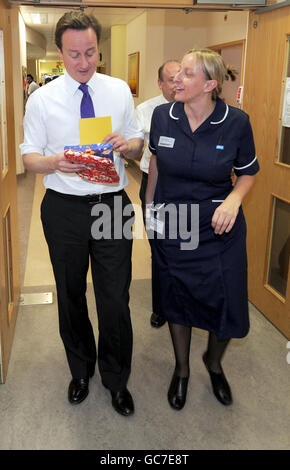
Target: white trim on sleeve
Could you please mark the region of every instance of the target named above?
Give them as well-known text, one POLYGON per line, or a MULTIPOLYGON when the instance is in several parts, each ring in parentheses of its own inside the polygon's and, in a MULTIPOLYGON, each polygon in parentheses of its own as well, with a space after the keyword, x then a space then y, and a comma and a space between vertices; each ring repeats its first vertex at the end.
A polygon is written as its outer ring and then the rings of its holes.
POLYGON ((249 164, 242 167, 232 167, 237 170, 241 170, 246 168, 250 166, 257 160, 257 156, 255 156, 255 157, 249 164))

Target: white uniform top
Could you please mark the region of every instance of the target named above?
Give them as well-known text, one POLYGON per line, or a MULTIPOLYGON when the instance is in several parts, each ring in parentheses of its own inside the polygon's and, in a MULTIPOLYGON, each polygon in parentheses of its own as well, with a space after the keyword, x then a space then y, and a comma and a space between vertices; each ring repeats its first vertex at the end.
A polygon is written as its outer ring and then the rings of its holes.
POLYGON ((35 81, 33 81, 29 84, 28 90, 27 91, 29 97, 34 91, 38 89, 38 86, 35 81))
MULTIPOLYGON (((70 145, 80 145, 79 123, 80 115, 80 106, 83 95, 82 91, 78 89, 80 83, 76 81, 67 73, 61 76, 35 91, 27 102, 24 124, 24 141, 20 146, 22 155, 29 153, 38 153, 46 156, 55 155, 64 151, 64 147, 70 145)), ((143 139, 143 132, 138 127, 135 119, 133 99, 128 85, 122 80, 101 74, 95 73, 87 83, 93 103, 96 117, 112 116, 112 132, 120 132, 126 139, 139 138, 143 139)), ((65 173, 57 171, 44 177, 44 186, 62 193, 76 195, 99 194, 107 192, 118 191, 128 185, 128 180, 125 172, 123 160, 118 153, 114 153, 114 163, 120 178, 119 184, 113 185, 96 184, 83 180, 75 173, 65 173)))
POLYGON ((143 172, 148 173, 149 169, 149 165, 151 153, 148 147, 152 115, 154 110, 157 106, 168 102, 163 95, 159 95, 146 101, 142 103, 136 107, 136 117, 138 125, 140 126, 144 133, 144 138, 145 148, 140 163, 140 167, 143 172))

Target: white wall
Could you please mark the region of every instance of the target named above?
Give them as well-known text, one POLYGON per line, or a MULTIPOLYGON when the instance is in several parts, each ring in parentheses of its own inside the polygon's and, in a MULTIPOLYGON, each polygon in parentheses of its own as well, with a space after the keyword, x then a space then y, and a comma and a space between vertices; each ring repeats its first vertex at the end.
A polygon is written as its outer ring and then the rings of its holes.
MULTIPOLYGON (((132 21, 127 25, 127 61, 128 59, 128 54, 140 51, 139 76, 139 97, 134 99, 136 105, 143 101, 145 96, 146 72, 146 68, 150 64, 146 64, 147 42, 146 44, 147 36, 147 12, 145 12, 132 21)), ((128 61, 126 64, 126 70, 128 70, 128 61)))
POLYGON ((44 36, 36 31, 27 26, 26 27, 26 42, 30 44, 34 45, 43 50, 43 57, 47 56, 46 55, 46 40, 44 36))
POLYGON ((238 12, 231 11, 227 12, 215 12, 217 13, 209 12, 207 14, 207 38, 206 42, 207 46, 212 46, 222 44, 239 40, 246 39, 247 33, 248 12, 244 11, 238 12))
POLYGON ((207 17, 208 13, 202 12, 195 12, 188 14, 182 11, 167 10, 166 12, 165 25, 166 27, 164 32, 165 38, 165 49, 164 53, 165 60, 172 59, 180 60, 188 50, 194 47, 204 47, 206 43, 207 33, 207 17))
POLYGON ((12 46, 13 50, 12 58, 13 64, 13 84, 14 106, 15 137, 16 159, 16 172, 19 174, 24 172, 23 160, 20 154, 19 146, 23 141, 23 126, 24 106, 23 73, 23 67, 27 67, 27 63, 26 46, 27 42, 34 44, 42 48, 45 54, 46 41, 44 37, 29 28, 26 27, 18 7, 13 7, 11 10, 12 46))
POLYGON ((146 58, 145 77, 144 77, 146 85, 144 89, 144 93, 143 100, 146 100, 152 97, 160 94, 160 90, 158 86, 158 70, 160 66, 164 61, 165 49, 165 39, 164 35, 165 25, 165 10, 147 11, 147 24, 146 47, 146 58))
POLYGON ((26 67, 26 30, 24 22, 18 8, 13 8, 11 11, 12 35, 12 42, 13 52, 12 56, 13 64, 13 84, 14 106, 15 137, 16 161, 16 172, 19 174, 24 172, 23 160, 20 154, 19 146, 23 141, 23 123, 24 107, 22 67, 26 67))
POLYGON ((111 27, 111 76, 119 78, 123 80, 127 80, 127 72, 126 61, 127 53, 126 55, 127 49, 127 30, 126 25, 115 25, 111 27))
POLYGON ((160 65, 168 59, 181 59, 186 51, 194 47, 207 47, 239 40, 246 39, 247 31, 248 12, 244 11, 240 12, 201 12, 197 11, 187 14, 183 11, 173 10, 165 10, 152 9, 142 14, 127 25, 127 55, 135 51, 140 51, 139 92, 139 97, 134 99, 135 105, 160 93, 157 83, 157 72, 160 65))

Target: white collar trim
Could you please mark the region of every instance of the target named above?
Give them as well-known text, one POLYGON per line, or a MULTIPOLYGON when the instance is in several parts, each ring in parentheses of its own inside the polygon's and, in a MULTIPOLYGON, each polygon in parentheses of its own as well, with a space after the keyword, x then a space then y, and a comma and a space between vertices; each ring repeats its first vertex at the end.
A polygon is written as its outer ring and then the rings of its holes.
MULTIPOLYGON (((229 112, 229 107, 226 103, 226 109, 225 113, 223 117, 220 121, 211 121, 210 124, 216 125, 221 123, 226 119, 229 112)), ((169 113, 170 117, 175 120, 179 120, 179 117, 174 116, 173 113, 173 108, 176 102, 174 102, 170 108, 169 113)))
POLYGON ((169 113, 170 117, 175 120, 179 120, 179 118, 174 116, 173 115, 172 113, 174 105, 175 105, 175 101, 170 108, 169 113))
POLYGON ((221 120, 216 122, 212 121, 211 120, 210 124, 214 124, 214 125, 222 123, 226 118, 228 114, 229 110, 229 108, 227 104, 226 105, 226 110, 224 115, 222 119, 221 120))

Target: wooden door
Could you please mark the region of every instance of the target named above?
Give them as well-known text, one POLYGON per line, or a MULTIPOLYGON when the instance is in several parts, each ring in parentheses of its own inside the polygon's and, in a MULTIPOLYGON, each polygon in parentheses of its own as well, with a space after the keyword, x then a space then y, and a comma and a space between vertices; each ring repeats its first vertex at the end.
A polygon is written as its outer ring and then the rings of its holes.
POLYGON ((254 132, 257 154, 261 168, 256 185, 246 201, 245 209, 248 226, 249 285, 249 297, 251 302, 290 340, 290 267, 289 262, 290 242, 290 127, 282 125, 283 100, 286 78, 290 76, 290 6, 261 14, 250 13, 247 47, 244 98, 244 109, 250 116, 254 132))
POLYGON ((18 242, 17 188, 15 152, 14 123, 12 57, 11 32, 8 7, 0 0, 0 383, 5 382, 12 345, 20 294, 20 277, 19 272, 20 268, 18 242))

